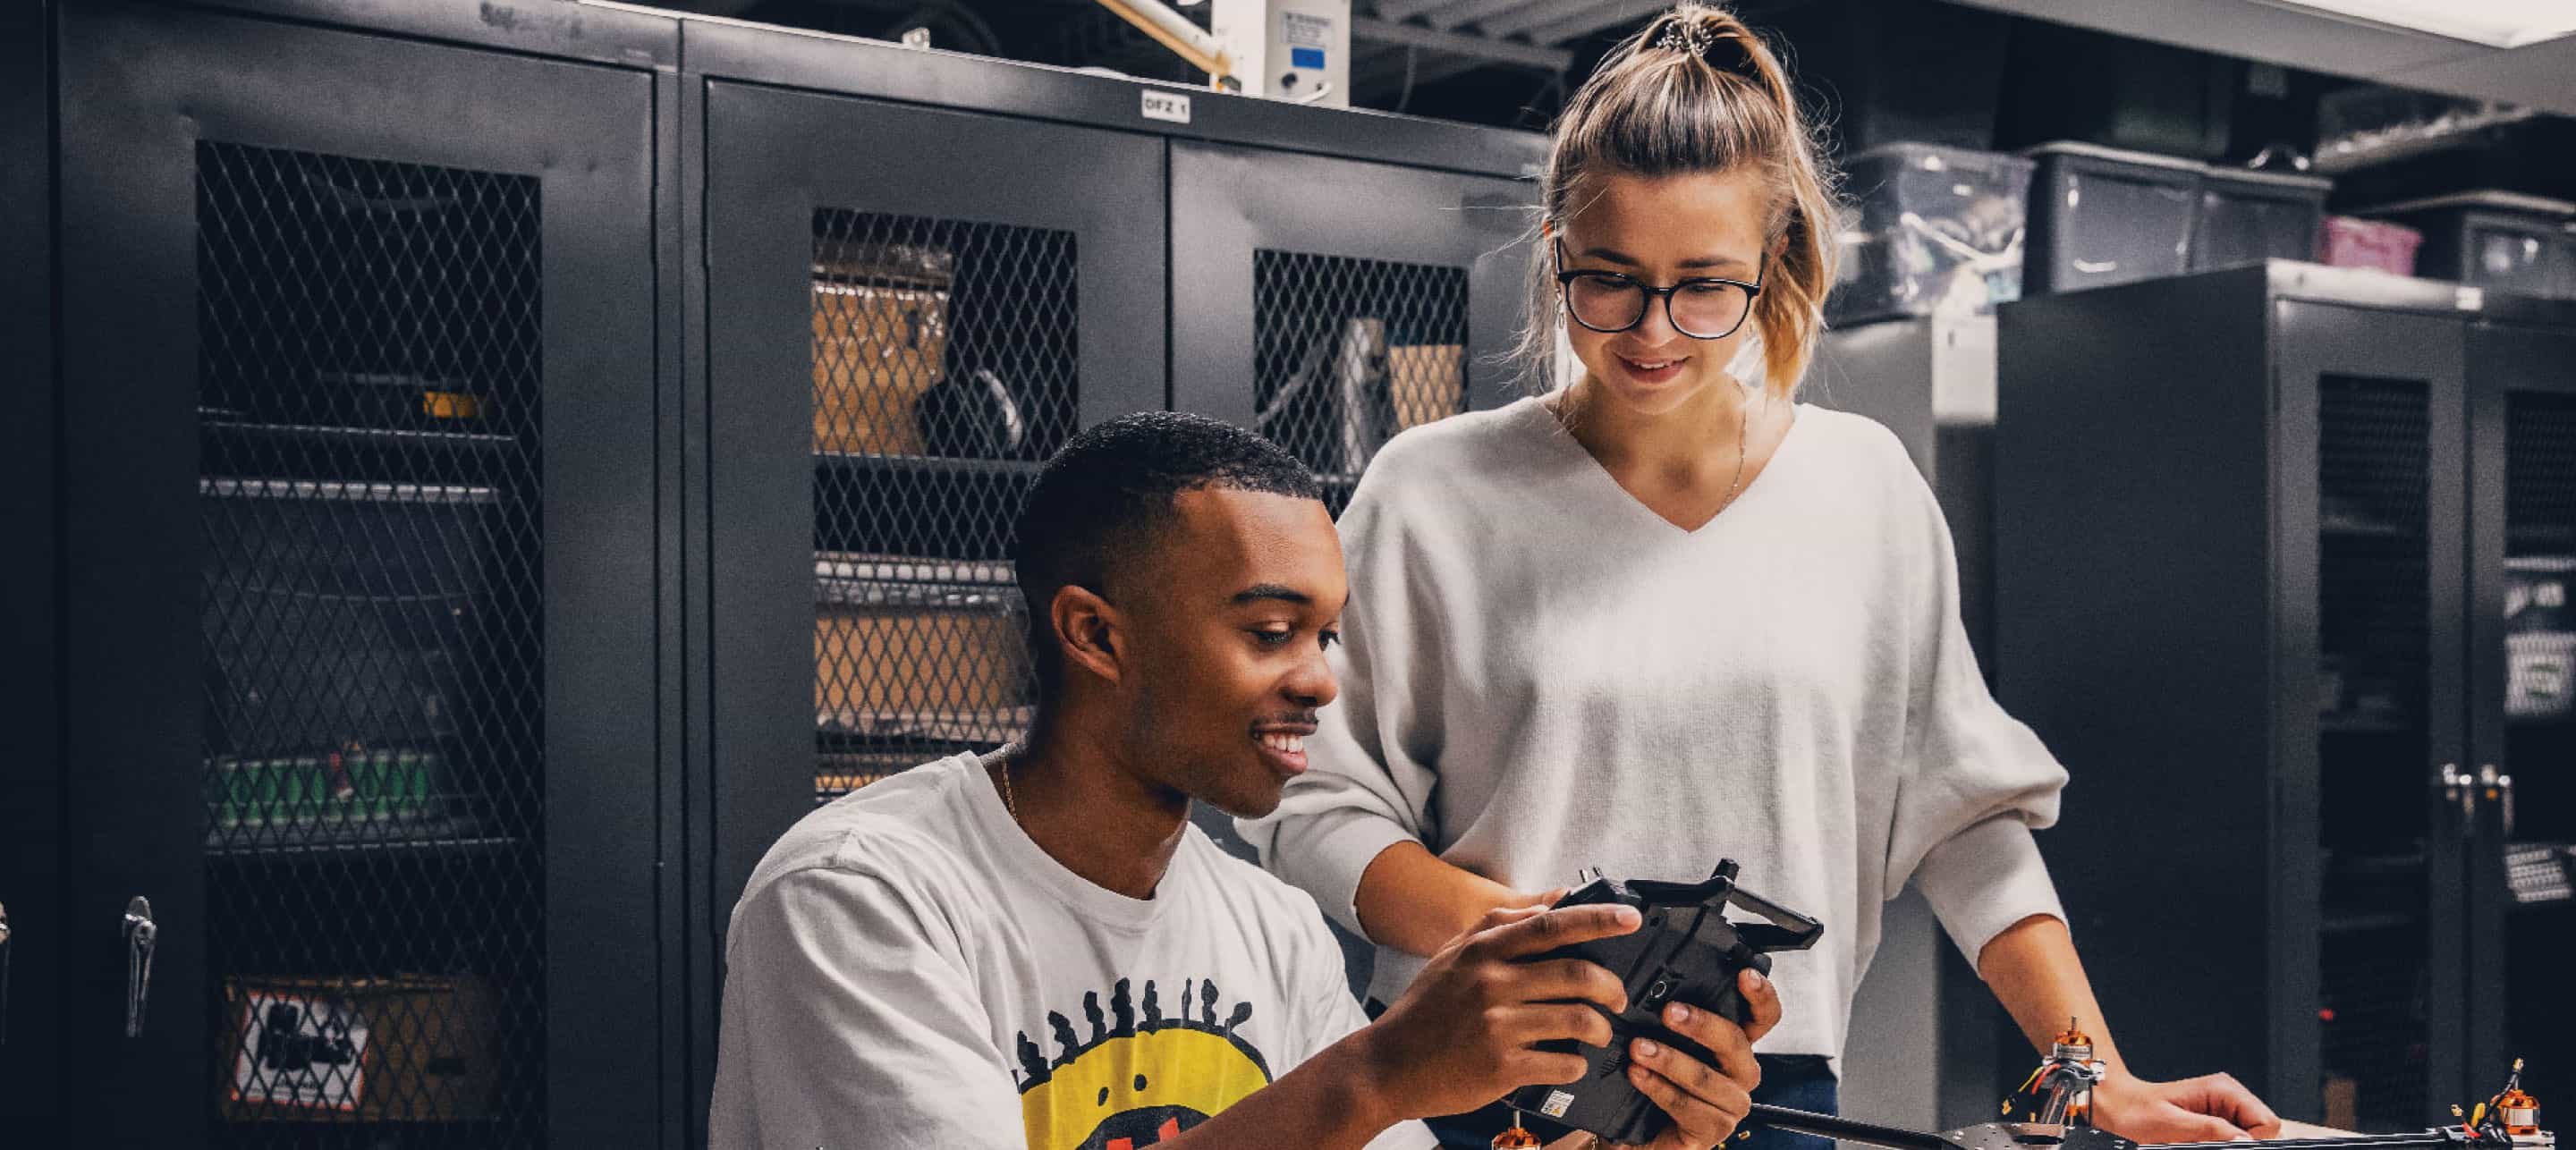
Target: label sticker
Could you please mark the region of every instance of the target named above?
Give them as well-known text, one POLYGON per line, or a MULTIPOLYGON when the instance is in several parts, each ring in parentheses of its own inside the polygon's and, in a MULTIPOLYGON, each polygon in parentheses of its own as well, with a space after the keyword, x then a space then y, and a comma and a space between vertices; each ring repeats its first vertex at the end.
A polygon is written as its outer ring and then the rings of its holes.
POLYGON ((1540 1110, 1542 1115, 1551 1118, 1559 1118, 1565 1115, 1575 1098, 1568 1092, 1558 1090, 1551 1091, 1540 1110))
POLYGON ((1281 38, 1291 46, 1306 46, 1321 47, 1331 42, 1334 24, 1330 18, 1322 15, 1294 12, 1282 13, 1281 38))
POLYGON ((1325 52, 1323 48, 1293 47, 1291 51, 1291 68, 1319 70, 1325 68, 1325 52))
POLYGON ((365 1091, 363 1064, 371 1032, 364 1018, 348 1003, 310 996, 251 991, 246 997, 245 1025, 234 1074, 233 1097, 239 1101, 351 1111, 358 1110, 365 1091))
POLYGON ((1150 90, 1142 91, 1142 116, 1147 119, 1184 124, 1191 122, 1191 97, 1185 94, 1150 90))

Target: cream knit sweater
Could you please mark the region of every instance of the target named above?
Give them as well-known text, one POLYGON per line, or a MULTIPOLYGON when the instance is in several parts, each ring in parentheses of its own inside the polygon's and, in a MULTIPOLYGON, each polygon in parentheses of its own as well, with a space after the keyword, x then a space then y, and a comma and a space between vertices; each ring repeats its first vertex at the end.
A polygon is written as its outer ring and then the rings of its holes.
MULTIPOLYGON (((1852 995, 1878 942, 1880 906, 1913 881, 1970 960, 2002 929, 2031 914, 2064 916, 2030 831, 2051 824, 2066 774, 2037 738, 1990 698, 1961 627, 1953 545, 1933 495, 1892 433, 1863 417, 1802 405, 1774 458, 1730 508, 1695 533, 1679 530, 1627 494, 1534 398, 1406 431, 1375 459, 1340 524, 1353 593, 1335 663, 1343 691, 1307 744, 1311 765, 1273 815, 1241 824, 1269 867, 1355 930, 1354 892, 1364 868, 1389 844, 1416 839, 1447 861, 1526 892, 1573 884, 1584 866, 1622 877, 1698 880, 1723 856, 1740 860, 1744 885, 1826 923, 1817 948, 1776 961, 1786 1015, 1762 1051, 1840 1056, 1852 995)), ((1391 1002, 1420 970, 1422 960, 1381 948, 1372 995, 1391 1002)))

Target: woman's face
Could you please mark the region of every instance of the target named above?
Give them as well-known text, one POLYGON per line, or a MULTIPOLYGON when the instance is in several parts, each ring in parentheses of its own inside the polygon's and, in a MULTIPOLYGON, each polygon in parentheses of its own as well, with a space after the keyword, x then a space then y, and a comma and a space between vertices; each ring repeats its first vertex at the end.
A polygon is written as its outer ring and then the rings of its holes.
MULTIPOLYGON (((1574 191, 1573 210, 1558 232, 1562 271, 1611 271, 1659 289, 1689 279, 1716 277, 1753 283, 1761 273, 1770 191, 1755 169, 1743 166, 1724 172, 1655 177, 1615 174, 1586 177, 1574 191)), ((1723 339, 1696 339, 1675 330, 1663 299, 1650 299, 1642 319, 1629 330, 1608 333, 1592 330, 1568 315, 1565 326, 1574 352, 1601 398, 1643 415, 1661 415, 1683 407, 1727 378, 1723 370, 1754 328, 1750 318, 1723 339)), ((1690 323, 1692 305, 1685 303, 1685 322, 1690 323)))

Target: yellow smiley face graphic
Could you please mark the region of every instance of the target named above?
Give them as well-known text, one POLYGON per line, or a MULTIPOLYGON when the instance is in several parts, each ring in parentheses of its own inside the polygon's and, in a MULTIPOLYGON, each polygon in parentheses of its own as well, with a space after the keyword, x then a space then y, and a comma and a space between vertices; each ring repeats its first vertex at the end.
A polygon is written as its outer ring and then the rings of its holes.
POLYGON ((1193 1128, 1271 1081, 1264 1057, 1235 1032, 1252 1014, 1250 1003, 1238 1004, 1223 1023, 1215 1022, 1217 991, 1211 982, 1184 983, 1180 1018, 1162 1018, 1156 983, 1145 983, 1141 1020, 1130 1003, 1128 981, 1121 979, 1112 992, 1115 1026, 1103 1017, 1097 992, 1084 995, 1084 1005, 1093 1033, 1089 1041, 1076 1041, 1071 1023, 1059 1012, 1048 1017, 1061 1053, 1051 1063, 1024 1032, 1019 1038, 1023 1114, 1030 1150, 1137 1150, 1193 1128))

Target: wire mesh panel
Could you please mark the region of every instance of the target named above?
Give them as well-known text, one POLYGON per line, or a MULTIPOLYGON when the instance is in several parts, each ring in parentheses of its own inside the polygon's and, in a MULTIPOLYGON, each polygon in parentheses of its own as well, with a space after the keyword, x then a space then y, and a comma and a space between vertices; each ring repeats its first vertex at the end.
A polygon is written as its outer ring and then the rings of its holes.
POLYGON ((2323 1020, 2326 1120, 2345 1128, 2371 1132, 2418 1131, 2437 1118, 2428 1105, 2427 1089, 2430 1035, 2426 1025, 2431 997, 2426 935, 2420 924, 2389 925, 2327 935, 2323 952, 2320 1016, 2323 1020))
POLYGON ((198 145, 200 409, 207 921, 213 1040, 211 1142, 225 1146, 532 1147, 543 1145, 543 651, 541 622, 539 181, 527 177, 208 142, 198 145))
POLYGON ((2576 589, 2576 393, 2513 390, 2506 392, 2506 695, 2506 769, 2514 781, 2514 821, 2504 853, 2510 910, 2505 921, 2505 986, 2491 989, 2512 1004, 2504 1014, 2506 1051, 2532 1060, 2526 1086, 2543 1097, 2576 1081, 2576 1051, 2566 1036, 2576 1032, 2576 994, 2567 989, 2565 939, 2576 935, 2576 855, 2565 844, 2576 840, 2576 773, 2566 766, 2576 755, 2576 605, 2568 601, 2576 589))
POLYGON ((1076 236, 1059 230, 825 209, 815 213, 812 300, 816 486, 815 633, 818 802, 934 757, 1004 742, 1025 730, 1032 683, 1022 636, 1025 614, 1008 562, 1012 520, 1039 464, 1071 435, 1079 408, 1076 236))
POLYGON ((2429 870, 2422 774, 2430 747, 2430 390, 2424 382, 2330 375, 2319 380, 2319 571, 2321 844, 2325 852, 2325 934, 2321 941, 2324 1057, 2330 1110, 2357 1097, 2355 1121, 2377 1128, 2419 1127, 2427 1119, 2429 870))
POLYGON ((1293 452, 1326 479, 1334 512, 1338 514, 1351 485, 1381 445, 1396 432, 1466 410, 1467 269, 1258 249, 1254 252, 1255 427, 1293 452))
POLYGON ((2329 376, 2321 380, 2320 482, 2322 637, 2329 681, 2339 689, 2319 702, 2329 715, 2420 726, 2425 715, 2429 641, 2429 419, 2426 387, 2421 383, 2329 376))
POLYGON ((2507 762, 2516 782, 2516 837, 2545 841, 2576 840, 2576 772, 2554 769, 2576 752, 2576 604, 2569 601, 2576 592, 2576 394, 2514 390, 2506 396, 2506 602, 2505 606, 2507 762))

